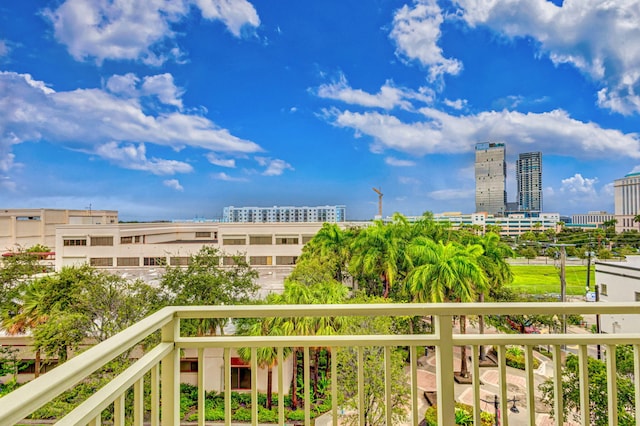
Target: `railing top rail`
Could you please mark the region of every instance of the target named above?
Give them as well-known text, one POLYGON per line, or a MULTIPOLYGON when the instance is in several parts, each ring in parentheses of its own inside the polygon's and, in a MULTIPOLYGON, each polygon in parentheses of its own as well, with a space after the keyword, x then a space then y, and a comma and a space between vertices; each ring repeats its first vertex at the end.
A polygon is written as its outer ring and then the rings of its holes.
POLYGON ((100 343, 57 367, 41 378, 46 380, 34 380, 24 385, 0 399, 0 425, 13 424, 19 421, 39 408, 54 397, 70 388, 105 364, 133 346, 154 332, 173 319, 175 308, 169 307, 160 310, 118 334, 100 343))
POLYGON ((378 315, 401 316, 454 315, 531 315, 535 314, 548 315, 571 314, 618 314, 622 313, 633 314, 640 314, 640 302, 626 302, 622 303, 610 302, 605 303, 583 302, 521 302, 519 303, 397 303, 363 304, 305 305, 248 305, 226 306, 174 306, 176 316, 180 318, 249 318, 272 317, 308 317, 331 316, 359 316, 378 315))

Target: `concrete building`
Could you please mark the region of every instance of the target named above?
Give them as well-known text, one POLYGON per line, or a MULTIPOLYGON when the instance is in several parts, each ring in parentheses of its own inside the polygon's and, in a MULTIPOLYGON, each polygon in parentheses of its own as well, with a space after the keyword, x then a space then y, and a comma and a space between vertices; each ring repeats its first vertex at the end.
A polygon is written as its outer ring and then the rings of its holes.
POLYGON ((620 232, 633 229, 639 229, 640 225, 633 220, 636 215, 640 214, 640 172, 627 174, 624 178, 618 179, 614 181, 614 214, 617 221, 616 228, 616 232, 620 232))
POLYGON ((235 207, 233 206, 225 207, 223 211, 223 222, 238 223, 264 223, 287 222, 329 222, 333 223, 346 221, 346 207, 343 205, 327 206, 310 207, 304 206, 299 207, 293 206, 253 207, 235 207))
POLYGON ((543 202, 542 187, 542 156, 541 152, 531 152, 527 153, 521 153, 516 163, 516 175, 518 194, 518 204, 520 210, 529 212, 534 211, 542 211, 543 202))
POLYGON ((506 190, 506 175, 505 144, 488 142, 476 144, 475 149, 475 175, 476 189, 475 196, 476 212, 485 212, 495 215, 503 215, 506 210, 507 199, 506 190))
POLYGON ((576 214, 572 215, 571 223, 578 225, 591 225, 602 226, 606 222, 615 219, 615 215, 611 213, 604 211, 590 211, 585 214, 576 214))
MULTIPOLYGON (((613 302, 640 302, 640 256, 627 256, 626 261, 622 262, 607 262, 599 261, 595 262, 595 277, 596 283, 599 287, 599 298, 602 303, 613 302)), ((616 315, 604 314, 600 316, 602 333, 640 333, 640 315, 616 315)))
POLYGON ((56 271, 65 266, 88 264, 131 278, 139 278, 151 283, 158 281, 165 265, 176 266, 186 265, 191 255, 197 253, 203 245, 214 246, 227 255, 222 258, 222 265, 233 265, 233 256, 238 255, 245 257, 250 265, 260 274, 259 281, 262 295, 283 289, 284 278, 289 275, 301 253, 303 245, 311 239, 321 227, 323 223, 237 223, 192 222, 188 223, 118 223, 106 225, 61 225, 56 228, 56 271))
POLYGON ((65 224, 94 225, 114 224, 118 222, 118 212, 111 210, 89 210, 45 209, 0 209, 0 249, 9 252, 27 248, 40 244, 52 249, 55 247, 56 226, 65 224))

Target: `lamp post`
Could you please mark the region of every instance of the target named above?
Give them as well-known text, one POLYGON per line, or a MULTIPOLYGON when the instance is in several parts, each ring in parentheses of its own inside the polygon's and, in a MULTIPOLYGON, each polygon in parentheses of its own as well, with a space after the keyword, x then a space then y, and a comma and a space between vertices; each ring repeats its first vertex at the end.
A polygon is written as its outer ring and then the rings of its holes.
MULTIPOLYGON (((499 407, 500 401, 499 403, 498 395, 496 394, 493 401, 485 400, 481 398, 480 400, 488 404, 493 404, 495 412, 494 421, 495 419, 495 425, 497 426, 500 424, 499 419, 499 407)), ((517 407, 515 402, 520 401, 514 397, 511 399, 507 399, 505 403, 510 403, 514 404, 508 409, 515 414, 519 413, 519 409, 517 407)))

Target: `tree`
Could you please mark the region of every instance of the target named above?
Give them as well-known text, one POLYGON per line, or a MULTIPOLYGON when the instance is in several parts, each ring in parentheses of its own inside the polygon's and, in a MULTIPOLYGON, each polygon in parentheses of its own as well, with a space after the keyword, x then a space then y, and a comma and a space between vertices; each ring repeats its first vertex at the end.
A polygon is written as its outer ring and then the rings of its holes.
MULTIPOLYGON (((588 361, 589 393, 589 424, 596 426, 604 426, 608 424, 607 375, 605 362, 589 357, 588 361)), ((564 403, 564 411, 561 415, 566 419, 571 416, 577 421, 580 415, 580 385, 578 368, 579 364, 577 356, 571 354, 567 356, 565 365, 562 370, 562 396, 564 403)), ((635 425, 634 382, 623 372, 618 372, 616 380, 617 386, 618 412, 618 425, 635 425)), ((543 395, 543 400, 553 406, 554 395, 552 378, 539 385, 543 395)), ((618 359, 618 349, 615 355, 618 359)), ((552 412, 552 415, 559 415, 552 412)))
MULTIPOLYGON (((478 263, 478 258, 483 252, 481 245, 471 244, 464 246, 451 242, 446 244, 419 237, 409 244, 407 251, 414 267, 406 279, 409 292, 413 295, 416 302, 426 302, 439 303, 447 301, 454 302, 474 302, 480 293, 485 291, 487 286, 487 277, 478 263)), ((464 345, 461 349, 461 377, 468 377, 468 370, 466 356, 466 348, 464 345)), ((466 330, 466 317, 460 316, 460 331, 463 335, 466 330)))
MULTIPOLYGON (((170 305, 229 305, 246 304, 254 298, 259 287, 255 282, 259 274, 249 266, 244 257, 238 256, 233 257, 233 266, 220 267, 222 253, 214 247, 204 246, 200 251, 191 257, 187 267, 167 267, 165 273, 161 279, 160 286, 164 293, 164 301, 170 305)), ((185 333, 200 335, 216 335, 218 330, 223 334, 227 318, 221 319, 203 319, 182 321, 185 333)))
POLYGON ((305 246, 300 260, 306 260, 320 256, 327 264, 327 266, 332 273, 332 277, 339 282, 343 282, 346 269, 350 253, 349 246, 352 236, 351 232, 342 230, 337 223, 324 223, 320 230, 316 234, 305 246))
POLYGON ((640 214, 636 214, 633 218, 633 220, 634 222, 639 224, 639 229, 640 227, 640 214))
POLYGON ((11 302, 14 298, 16 293, 20 291, 19 287, 29 281, 29 278, 40 271, 37 256, 24 251, 12 253, 8 253, 0 257, 0 308, 6 309, 6 304, 11 302))
POLYGON ((393 215, 399 222, 387 225, 380 220, 376 220, 373 225, 360 232, 351 243, 352 256, 349 266, 350 273, 359 281, 364 281, 368 284, 367 289, 372 295, 381 295, 386 298, 397 279, 399 270, 398 266, 403 260, 403 241, 399 236, 406 231, 406 224, 400 221, 400 215, 393 215))
MULTIPOLYGON (((364 425, 375 425, 384 424, 387 410, 391 410, 393 424, 400 424, 406 420, 406 407, 409 402, 410 391, 407 378, 403 353, 397 348, 392 348, 390 377, 391 407, 386 407, 385 392, 384 349, 383 347, 368 346, 363 348, 363 368, 365 380, 364 385, 364 407, 358 407, 358 377, 357 348, 350 347, 337 349, 336 360, 341 375, 331 380, 337 380, 338 394, 338 405, 350 409, 359 409, 360 413, 364 418, 364 425)), ((342 330, 347 334, 392 334, 394 330, 394 321, 391 317, 378 316, 365 318, 357 317, 350 317, 342 330)), ((345 415, 346 425, 357 425, 359 420, 358 415, 345 415)), ((369 303, 379 303, 385 300, 369 299, 369 303)))

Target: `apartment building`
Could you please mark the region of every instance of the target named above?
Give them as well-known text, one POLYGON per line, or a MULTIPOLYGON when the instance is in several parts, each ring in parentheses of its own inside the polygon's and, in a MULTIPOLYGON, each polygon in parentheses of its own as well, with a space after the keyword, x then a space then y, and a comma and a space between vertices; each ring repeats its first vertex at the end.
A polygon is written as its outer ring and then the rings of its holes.
POLYGON ((295 206, 251 207, 240 207, 228 206, 223 209, 223 222, 256 223, 299 222, 328 222, 333 223, 346 221, 346 206, 342 205, 338 205, 328 206, 317 206, 313 207, 303 206, 299 207, 295 206))

